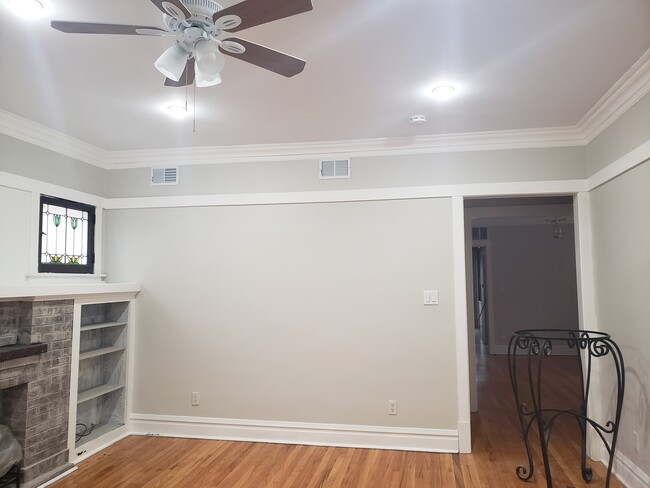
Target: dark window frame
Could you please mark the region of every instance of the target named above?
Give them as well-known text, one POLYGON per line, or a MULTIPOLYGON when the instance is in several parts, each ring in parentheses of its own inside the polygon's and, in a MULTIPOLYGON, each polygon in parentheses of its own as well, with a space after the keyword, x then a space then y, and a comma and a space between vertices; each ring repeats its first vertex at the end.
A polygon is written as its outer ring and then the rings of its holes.
POLYGON ((39 273, 51 273, 62 274, 66 273, 89 274, 94 274, 95 254, 95 237, 96 207, 91 205, 47 195, 41 194, 39 207, 38 254, 37 259, 39 273), (88 264, 62 264, 42 263, 41 261, 43 238, 43 204, 55 205, 88 213, 88 240, 87 244, 88 258, 88 264))

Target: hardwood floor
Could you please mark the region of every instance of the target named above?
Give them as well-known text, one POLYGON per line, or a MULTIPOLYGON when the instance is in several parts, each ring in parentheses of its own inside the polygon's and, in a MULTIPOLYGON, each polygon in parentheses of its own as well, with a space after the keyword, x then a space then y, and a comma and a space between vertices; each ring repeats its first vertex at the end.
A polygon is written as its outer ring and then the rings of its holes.
MULTIPOLYGON (((515 467, 525 462, 525 454, 515 412, 505 356, 479 356, 478 374, 479 390, 479 412, 472 416, 473 453, 469 455, 424 453, 380 450, 339 448, 131 436, 80 463, 77 471, 52 487, 125 488, 296 488, 300 487, 401 488, 435 487, 446 488, 527 488, 546 486, 539 449, 534 450, 536 474, 530 482, 524 483, 515 476, 515 467)), ((554 486, 563 488, 604 487, 605 468, 601 463, 590 462, 594 472, 592 483, 585 483, 580 477, 578 433, 577 422, 558 423, 553 433, 550 452, 554 486)), ((567 402, 577 401, 576 372, 572 358, 556 357, 549 365, 548 375, 555 375, 553 392, 547 397, 567 402)), ((613 478, 611 488, 622 488, 622 484, 613 478)))

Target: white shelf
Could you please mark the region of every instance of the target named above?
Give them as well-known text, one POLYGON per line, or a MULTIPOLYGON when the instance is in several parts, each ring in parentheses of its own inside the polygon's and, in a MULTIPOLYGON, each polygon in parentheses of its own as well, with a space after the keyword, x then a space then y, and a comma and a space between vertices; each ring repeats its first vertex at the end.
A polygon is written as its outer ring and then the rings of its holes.
POLYGON ((75 443, 75 447, 77 448, 102 436, 105 434, 123 426, 125 424, 111 423, 96 425, 90 434, 86 436, 81 437, 81 439, 75 443))
MULTIPOLYGON (((135 297, 140 291, 140 283, 88 283, 86 284, 37 284, 13 286, 0 286, 0 298, 29 298, 54 299, 54 297, 69 298, 82 297, 92 295, 129 294, 135 297)), ((52 274, 48 273, 50 280, 52 274)))
POLYGON ((122 326, 126 326, 128 322, 122 321, 124 322, 109 322, 101 323, 86 325, 80 327, 81 332, 113 327, 122 326))
POLYGON ((125 346, 114 346, 93 350, 80 353, 79 358, 80 361, 113 353, 126 350, 125 346))
POLYGON ((106 384, 87 390, 78 393, 77 403, 79 404, 90 400, 124 388, 124 385, 110 385, 106 384))

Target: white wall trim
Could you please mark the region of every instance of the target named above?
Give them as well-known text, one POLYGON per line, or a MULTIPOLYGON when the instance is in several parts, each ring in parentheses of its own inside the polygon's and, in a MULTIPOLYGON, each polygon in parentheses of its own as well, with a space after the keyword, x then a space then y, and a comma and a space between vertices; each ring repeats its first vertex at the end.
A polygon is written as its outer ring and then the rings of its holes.
POLYGON ((73 467, 67 470, 43 484, 39 485, 38 488, 45 488, 49 486, 66 477, 74 472, 78 469, 75 465, 73 467))
POLYGON ((114 198, 105 199, 104 208, 108 210, 125 209, 183 207, 261 205, 311 203, 322 203, 435 198, 451 197, 455 195, 473 196, 532 195, 540 194, 549 195, 557 194, 562 195, 572 194, 586 190, 586 180, 559 180, 555 181, 540 181, 430 186, 326 191, 237 194, 199 195, 152 197, 114 198))
POLYGON ((5 172, 0 172, 0 186, 2 186, 18 190, 39 194, 45 194, 67 199, 80 202, 99 207, 103 207, 105 200, 103 197, 88 193, 53 184, 5 172))
POLYGON ((108 155, 108 151, 75 138, 2 109, 0 109, 0 133, 51 151, 106 169, 106 163, 108 155))
POLYGON ((458 434, 456 430, 356 425, 269 421, 141 414, 131 414, 131 433, 137 435, 157 435, 175 437, 289 444, 295 444, 360 448, 387 449, 433 452, 458 452, 458 434))
POLYGON ((192 165, 278 161, 315 160, 326 158, 368 157, 457 152, 577 146, 586 145, 580 131, 573 127, 556 127, 552 128, 492 131, 465 133, 429 135, 408 138, 384 138, 338 141, 325 141, 300 143, 180 148, 115 151, 109 152, 106 162, 108 168, 113 169, 148 167, 158 165, 192 165))
POLYGON ((108 151, 7 111, 0 109, 0 133, 105 169, 117 169, 169 165, 191 165, 252 162, 309 160, 327 157, 361 157, 450 152, 458 152, 575 146, 585 146, 616 120, 635 103, 650 91, 650 50, 648 50, 574 126, 507 130, 449 134, 438 134, 406 138, 397 137, 340 141, 329 141, 287 144, 277 144, 108 151))
POLYGON ((650 476, 644 472, 635 464, 631 460, 621 453, 617 451, 615 454, 615 459, 613 467, 613 472, 622 483, 628 488, 650 488, 650 476))
POLYGON ((592 141, 644 96, 650 92, 650 49, 648 49, 632 66, 579 121, 576 127, 582 134, 587 145, 592 141))
POLYGON ((626 172, 642 164, 650 159, 650 139, 610 164, 587 179, 588 191, 591 191, 608 182, 626 172))
POLYGON ((459 448, 460 453, 471 453, 471 436, 470 417, 471 413, 470 388, 468 328, 465 250, 465 220, 464 201, 462 196, 452 196, 452 228, 453 250, 454 294, 454 318, 456 334, 457 395, 459 448))

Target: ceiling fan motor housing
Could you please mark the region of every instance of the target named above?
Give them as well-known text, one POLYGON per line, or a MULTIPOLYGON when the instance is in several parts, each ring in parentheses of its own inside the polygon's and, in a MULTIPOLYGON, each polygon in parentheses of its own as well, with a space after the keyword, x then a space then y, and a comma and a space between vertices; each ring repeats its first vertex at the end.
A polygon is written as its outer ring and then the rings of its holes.
MULTIPOLYGON (((192 25, 198 25, 205 28, 208 28, 214 25, 213 18, 213 14, 223 9, 223 7, 218 3, 212 0, 182 0, 183 5, 193 14, 185 21, 192 25)), ((177 32, 186 26, 184 23, 168 15, 163 15, 165 23, 172 32, 177 32)))

